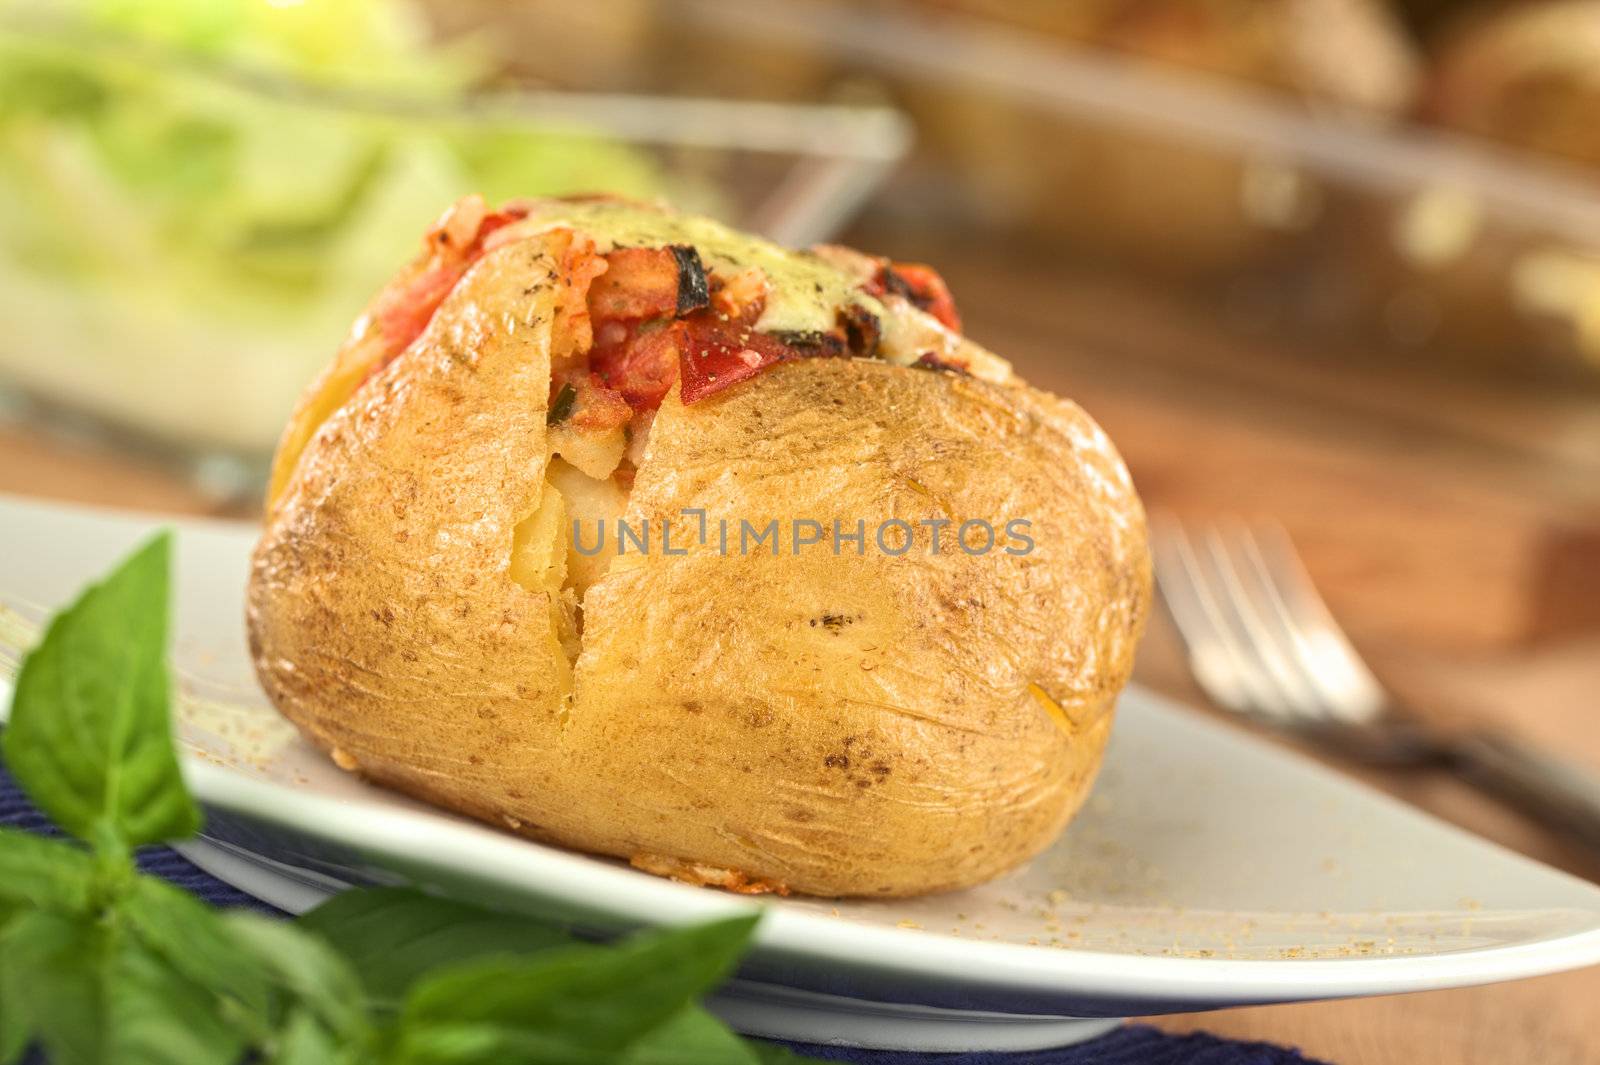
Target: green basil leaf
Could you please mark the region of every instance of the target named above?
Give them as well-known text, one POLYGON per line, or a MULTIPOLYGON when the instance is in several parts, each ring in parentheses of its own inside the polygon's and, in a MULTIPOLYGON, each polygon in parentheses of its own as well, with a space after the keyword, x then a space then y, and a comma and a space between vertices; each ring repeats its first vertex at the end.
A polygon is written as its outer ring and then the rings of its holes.
POLYGON ((461 965, 420 982, 408 996, 400 1018, 400 1060, 414 1065, 477 1062, 504 1064, 558 1062, 609 1064, 638 1039, 667 1022, 728 976, 745 949, 758 917, 749 916, 688 928, 639 935, 614 947, 569 946, 523 960, 497 958, 461 965), (475 1039, 481 1049, 470 1052, 475 1039))
POLYGON ((132 935, 185 978, 213 993, 222 1015, 258 1041, 274 1028, 274 986, 265 964, 241 945, 223 914, 186 892, 154 877, 138 876, 127 895, 118 902, 118 910, 132 935))
POLYGON ((7 929, 0 951, 4 951, 7 1009, 17 1009, 56 1065, 233 1065, 245 1051, 245 1039, 218 1015, 213 994, 173 970, 113 922, 83 923, 35 910, 16 919, 7 929))
POLYGON ((107 969, 107 992, 114 1038, 110 1045, 111 1053, 101 1060, 119 1065, 236 1065, 248 1044, 247 1034, 217 1008, 218 1000, 212 989, 187 979, 160 956, 129 937, 120 943, 113 964, 107 969))
POLYGON ((639 1039, 620 1055, 609 1047, 579 1046, 561 1033, 483 1023, 437 1025, 408 1033, 397 1061, 410 1065, 545 1065, 558 1062, 562 1065, 762 1065, 753 1050, 711 1015, 692 1005, 639 1039))
POLYGON ((435 1025, 424 1028, 399 1029, 396 1042, 386 1062, 390 1065, 523 1065, 529 1063, 561 1062, 565 1065, 586 1065, 599 1059, 587 1057, 571 1059, 561 1056, 561 1045, 537 1037, 527 1038, 520 1032, 486 1024, 463 1024, 459 1025, 435 1025))
POLYGON ((505 915, 467 903, 435 897, 408 887, 346 890, 301 917, 299 924, 329 942, 358 971, 372 1004, 382 1008, 397 1008, 407 990, 422 976, 446 966, 493 956, 526 955, 573 943, 571 937, 557 927, 527 918, 505 915))
POLYGON ((8 1018, 8 1012, 14 1014, 15 1010, 8 1011, 4 1006, 0 1004, 0 1065, 16 1065, 28 1048, 29 1032, 18 1015, 8 1018))
POLYGON ((276 984, 323 1025, 340 1045, 357 1045, 368 1041, 373 1033, 365 1011, 363 990, 355 972, 323 940, 296 927, 292 922, 276 920, 237 910, 222 917, 239 943, 270 972, 276 984))
POLYGON ((18 829, 0 826, 0 903, 29 906, 69 913, 83 913, 89 909, 95 874, 95 862, 91 855, 79 847, 65 841, 49 839, 18 829))
POLYGON ((9 977, 6 958, 5 937, 10 924, 20 913, 0 902, 0 1065, 12 1065, 20 1059, 31 1039, 31 1028, 24 1020, 7 985, 9 977))
POLYGON ((511 1065, 515 1063, 543 1063, 626 1065, 762 1065, 754 1049, 701 1008, 692 1005, 638 1039, 620 1055, 610 1049, 574 1046, 558 1034, 528 1030, 515 1030, 488 1024, 466 1024, 434 1027, 408 1041, 403 1061, 473 1065, 511 1065))
POLYGON ((102 1047, 104 1003, 94 973, 100 961, 101 946, 96 931, 59 916, 35 911, 22 914, 10 923, 0 944, 0 959, 4 964, 3 996, 8 1011, 20 1017, 37 1040, 46 1043, 62 1065, 99 1060, 102 1047))
POLYGON ((691 1006, 637 1040, 621 1058, 621 1065, 762 1065, 755 1051, 716 1018, 698 1006, 691 1006))
POLYGON ((576 398, 576 392, 572 384, 566 383, 562 387, 555 398, 551 403, 547 415, 547 425, 554 426, 564 421, 571 413, 574 407, 576 398))
POLYGON ((274 1053, 266 1059, 269 1065, 345 1065, 352 1060, 342 1051, 337 1040, 311 1011, 301 1008, 291 1013, 278 1038, 274 1053))
POLYGON ((150 540, 101 583, 87 588, 73 605, 53 618, 41 642, 26 656, 17 675, 9 726, 0 738, 9 767, 30 798, 67 832, 98 844, 111 839, 126 847, 194 835, 201 817, 182 780, 170 731, 166 655, 171 534, 163 532, 150 540))

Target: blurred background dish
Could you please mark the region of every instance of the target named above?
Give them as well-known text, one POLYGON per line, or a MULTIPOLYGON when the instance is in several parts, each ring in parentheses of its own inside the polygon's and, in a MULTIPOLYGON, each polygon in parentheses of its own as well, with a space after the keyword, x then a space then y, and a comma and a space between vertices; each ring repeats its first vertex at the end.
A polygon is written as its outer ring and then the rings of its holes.
POLYGON ((1590 0, 1550 0, 1476 10, 1440 42, 1425 101, 1425 115, 1433 122, 1468 133, 1499 140, 1533 152, 1565 157, 1589 165, 1600 165, 1600 125, 1593 120, 1600 103, 1600 5, 1590 0))
POLYGON ((662 197, 803 243, 826 237, 903 151, 907 138, 898 116, 881 108, 836 108, 590 95, 500 87, 481 32, 434 40, 417 7, 387 0, 292 3, 80 2, 0 11, 0 242, 0 374, 14 396, 132 433, 172 454, 204 457, 218 488, 249 493, 293 398, 322 364, 341 331, 391 271, 412 254, 426 220, 460 196, 477 190, 496 202, 518 196, 604 191, 641 198, 662 197))
MULTIPOLYGON (((1011 221, 1147 270, 1192 279, 1243 268, 1268 252, 1274 239, 1309 226, 1320 209, 1317 191, 1294 163, 1292 151, 1187 135, 1185 114, 1198 108, 1175 97, 1154 108, 1166 119, 1131 123, 1119 117, 1117 103, 1133 105, 1143 82, 1164 77, 1164 68, 1213 76, 1228 84, 1267 88, 1281 96, 1274 104, 1300 113, 1337 115, 1358 122, 1386 123, 1406 112, 1419 77, 1413 49, 1387 10, 1366 0, 1293 0, 1281 2, 1105 0, 1055 7, 993 3, 988 0, 936 0, 929 8, 943 7, 1029 32, 1037 39, 1104 50, 1102 74, 1086 87, 1116 94, 1109 110, 1072 91, 1050 102, 1013 97, 1010 122, 996 126, 987 107, 945 106, 938 93, 916 100, 930 138, 1015 214, 1011 221)), ((960 82, 943 92, 963 96, 960 82)))
POLYGON ((1590 0, 1539 0, 1509 5, 1381 0, 1105 0, 1069 5, 968 0, 751 0, 599 0, 583 5, 422 0, 22 1, 0 5, 0 309, 11 326, 0 346, 0 374, 15 394, 107 419, 168 443, 254 460, 269 447, 279 413, 435 205, 476 190, 490 198, 594 190, 663 197, 787 239, 821 240, 849 218, 909 143, 887 108, 901 108, 915 124, 916 154, 881 197, 873 217, 907 225, 937 215, 942 234, 996 235, 1176 304, 1210 302, 1228 322, 1299 349, 1313 335, 1329 358, 1442 366, 1505 380, 1593 381, 1600 366, 1600 126, 1589 120, 1600 92, 1600 5, 1590 0))
POLYGON ((385 97, 446 105, 482 74, 483 62, 468 50, 432 47, 410 9, 374 2, 277 8, 250 4, 87 3, 9 12, 0 41, 4 107, 0 112, 0 249, 4 253, 0 309, 9 327, 0 348, 7 376, 20 388, 188 444, 260 449, 274 438, 273 414, 321 362, 317 350, 409 248, 414 222, 466 187, 585 189, 601 174, 637 195, 660 191, 663 181, 651 159, 591 136, 501 123, 474 124, 356 104, 385 97))
MULTIPOLYGON (((1583 69, 1585 41, 1596 16, 1591 6, 1539 1, 1509 7, 1566 9, 1484 18, 1481 5, 1387 5, 1356 0, 1114 0, 1074 5, 989 3, 985 0, 879 0, 871 5, 760 0, 731 8, 705 0, 667 0, 652 6, 656 63, 628 69, 623 84, 800 99, 833 93, 874 94, 903 106, 917 121, 919 165, 906 171, 892 201, 910 217, 936 210, 951 223, 1004 228, 1082 263, 1122 269, 1140 284, 1226 301, 1254 322, 1273 321, 1286 336, 1312 328, 1372 357, 1463 364, 1512 378, 1591 376, 1600 356, 1589 311, 1600 202, 1592 178, 1542 140, 1515 150, 1429 105, 1455 61, 1450 46, 1458 23, 1486 19, 1482 35, 1533 55, 1517 70, 1583 69)), ((1582 111, 1581 77, 1567 76, 1537 90, 1547 129, 1582 111)), ((1504 96, 1534 92, 1508 72, 1504 96)))

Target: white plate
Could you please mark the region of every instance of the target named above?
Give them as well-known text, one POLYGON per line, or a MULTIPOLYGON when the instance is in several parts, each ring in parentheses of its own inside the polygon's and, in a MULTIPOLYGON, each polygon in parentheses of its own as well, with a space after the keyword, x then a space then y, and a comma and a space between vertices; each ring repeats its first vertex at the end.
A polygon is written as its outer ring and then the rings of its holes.
MULTIPOLYGON (((1271 746, 1134 689, 1124 696, 1106 765, 1087 808, 1049 851, 1024 869, 979 889, 911 901, 769 900, 754 953, 720 1008, 743 1029, 759 1033, 920 1049, 1015 1048, 1065 1042, 1104 1031, 1110 1018, 1239 1005, 1445 988, 1542 974, 1600 962, 1600 888, 1507 852, 1271 746)), ((707 918, 757 905, 748 899, 664 881, 614 862, 534 844, 363 784, 331 766, 275 715, 256 688, 244 650, 241 600, 253 528, 233 524, 179 522, 177 662, 187 775, 209 812, 207 863, 242 884, 300 906, 348 880, 406 877, 467 898, 569 920, 598 932, 707 918)), ((38 617, 109 566, 157 523, 151 519, 0 499, 0 599, 38 617)))

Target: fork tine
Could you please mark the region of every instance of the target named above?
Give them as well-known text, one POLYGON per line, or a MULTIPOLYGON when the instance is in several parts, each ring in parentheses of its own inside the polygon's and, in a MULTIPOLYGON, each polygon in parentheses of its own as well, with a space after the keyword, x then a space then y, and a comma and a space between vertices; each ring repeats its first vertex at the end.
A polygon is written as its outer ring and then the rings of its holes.
POLYGON ((1249 536, 1251 553, 1270 595, 1273 607, 1286 632, 1302 673, 1314 685, 1337 718, 1357 724, 1373 721, 1383 713, 1390 700, 1380 682, 1371 673, 1321 597, 1283 526, 1271 522, 1249 536))
POLYGON ((1200 685, 1216 703, 1235 712, 1282 718, 1286 709, 1272 697, 1272 686, 1264 679, 1246 640, 1241 640, 1221 599, 1222 591, 1181 523, 1170 514, 1152 515, 1152 551, 1160 591, 1188 649, 1191 669, 1200 685))
POLYGON ((1298 719, 1309 722, 1326 719, 1331 711, 1321 693, 1302 668, 1294 642, 1273 607, 1273 589, 1259 568, 1253 565, 1254 543, 1246 524, 1236 519, 1222 521, 1207 530, 1206 541, 1219 579, 1227 593, 1229 605, 1238 617, 1261 668, 1274 685, 1277 699, 1298 719))

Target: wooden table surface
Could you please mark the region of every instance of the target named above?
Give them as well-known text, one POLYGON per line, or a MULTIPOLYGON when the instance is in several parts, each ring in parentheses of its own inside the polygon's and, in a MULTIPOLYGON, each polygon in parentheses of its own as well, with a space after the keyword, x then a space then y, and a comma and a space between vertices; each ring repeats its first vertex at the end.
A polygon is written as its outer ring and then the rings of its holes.
MULTIPOLYGON (((1225 336, 1203 309, 1157 304, 1112 283, 1041 264, 998 264, 949 243, 888 229, 859 235, 862 245, 945 265, 972 334, 1011 358, 1029 379, 1079 401, 1104 424, 1126 455, 1148 503, 1186 516, 1231 510, 1279 516, 1302 543, 1310 569, 1382 677, 1442 721, 1491 720, 1600 768, 1600 619, 1589 613, 1600 535, 1600 397, 1569 392, 1533 393, 1386 368, 1355 368, 1327 359, 1288 357, 1278 344, 1225 336)), ((1600 1061, 1600 967, 1585 971, 1480 988, 1334 1003, 1266 1007, 1163 1018, 1161 1026, 1290 1044, 1339 1065, 1438 1063, 1570 1065, 1600 1061)), ((235 513, 159 464, 28 426, 0 427, 0 491, 183 513, 235 513)), ((1599 881, 1600 856, 1581 851, 1440 773, 1352 770, 1374 785, 1514 849, 1599 881)), ((1140 681, 1203 707, 1167 618, 1158 612, 1138 664, 1140 681)))

